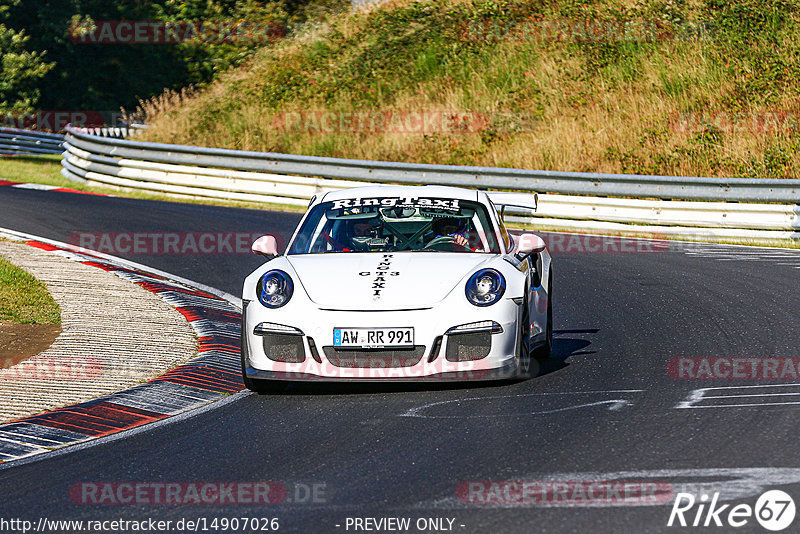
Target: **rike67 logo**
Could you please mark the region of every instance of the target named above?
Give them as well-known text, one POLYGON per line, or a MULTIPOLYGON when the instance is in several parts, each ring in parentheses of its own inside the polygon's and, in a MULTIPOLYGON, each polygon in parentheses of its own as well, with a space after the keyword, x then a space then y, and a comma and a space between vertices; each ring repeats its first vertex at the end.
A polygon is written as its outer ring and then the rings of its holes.
POLYGON ((668 527, 676 526, 711 527, 709 526, 739 528, 749 524, 753 518, 764 528, 770 531, 782 531, 791 525, 794 520, 796 511, 794 502, 791 496, 780 490, 769 490, 760 496, 753 507, 748 504, 719 504, 719 493, 714 493, 710 501, 708 495, 703 493, 698 500, 693 494, 681 492, 677 494, 667 523, 668 527))

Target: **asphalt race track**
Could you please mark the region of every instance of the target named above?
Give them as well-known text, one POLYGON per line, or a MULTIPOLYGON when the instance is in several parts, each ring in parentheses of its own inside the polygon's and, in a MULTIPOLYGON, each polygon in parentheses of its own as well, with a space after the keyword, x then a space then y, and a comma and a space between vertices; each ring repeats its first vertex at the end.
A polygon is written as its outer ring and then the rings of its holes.
MULTIPOLYGON (((555 276, 555 356, 535 379, 511 384, 331 385, 291 386, 282 395, 246 395, 219 408, 116 441, 0 470, 1 517, 33 520, 180 519, 217 518, 278 518, 281 532, 357 532, 353 518, 411 518, 412 532, 434 532, 435 522, 415 527, 420 518, 443 519, 439 532, 451 524, 454 532, 653 532, 682 530, 667 527, 673 493, 720 494, 720 502, 752 506, 765 490, 780 489, 800 499, 800 462, 798 445, 800 381, 796 376, 716 379, 678 378, 674 358, 799 358, 800 253, 731 247, 675 245, 649 252, 553 252, 555 276), (86 504, 75 498, 74 484, 114 482, 248 482, 275 481, 287 487, 287 498, 276 504, 86 504), (522 502, 498 493, 490 503, 472 501, 462 488, 491 488, 487 481, 540 481, 581 483, 611 480, 654 484, 668 492, 654 497, 662 504, 624 499, 522 502), (318 501, 307 496, 316 483, 318 501)), ((74 232, 257 232, 289 235, 300 216, 294 214, 3 188, 0 192, 0 226, 67 242, 74 232)), ((119 254, 123 257, 240 295, 242 280, 261 260, 247 254, 119 254)), ((764 532, 753 517, 738 532, 764 532)), ((687 522, 694 520, 697 507, 686 513, 687 522)), ((729 525, 704 530, 731 531, 729 525)))

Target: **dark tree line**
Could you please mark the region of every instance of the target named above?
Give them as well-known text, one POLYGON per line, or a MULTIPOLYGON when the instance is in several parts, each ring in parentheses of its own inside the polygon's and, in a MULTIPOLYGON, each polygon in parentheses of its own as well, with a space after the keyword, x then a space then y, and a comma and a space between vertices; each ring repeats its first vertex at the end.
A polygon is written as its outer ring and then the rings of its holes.
POLYGON ((86 36, 99 35, 98 21, 160 21, 172 23, 232 21, 262 24, 256 28, 272 27, 272 40, 289 33, 308 20, 330 11, 346 8, 350 0, 114 0, 0 0, 0 111, 37 109, 110 111, 135 107, 138 101, 159 94, 165 89, 175 89, 209 82, 219 72, 243 61, 257 48, 270 41, 263 39, 243 39, 199 38, 175 43, 123 44, 94 42, 86 36))

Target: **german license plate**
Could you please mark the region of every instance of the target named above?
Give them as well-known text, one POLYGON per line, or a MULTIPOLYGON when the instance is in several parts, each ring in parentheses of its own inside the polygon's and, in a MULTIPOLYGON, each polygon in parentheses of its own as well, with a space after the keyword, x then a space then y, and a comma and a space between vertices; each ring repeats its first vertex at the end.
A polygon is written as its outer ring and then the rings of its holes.
POLYGON ((333 343, 335 347, 348 348, 409 348, 414 347, 414 331, 413 327, 400 327, 396 328, 334 328, 333 337, 333 343))

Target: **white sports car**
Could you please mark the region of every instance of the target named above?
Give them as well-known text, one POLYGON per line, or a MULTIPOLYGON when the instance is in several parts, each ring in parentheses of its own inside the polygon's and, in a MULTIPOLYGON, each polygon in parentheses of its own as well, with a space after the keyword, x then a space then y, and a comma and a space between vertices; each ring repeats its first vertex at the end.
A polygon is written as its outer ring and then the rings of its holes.
POLYGON ((543 240, 534 234, 510 235, 496 207, 512 206, 536 209, 536 194, 498 193, 437 186, 372 186, 329 192, 314 198, 283 255, 278 255, 276 239, 271 235, 257 239, 252 250, 270 259, 246 278, 243 290, 242 369, 245 386, 255 391, 267 391, 277 380, 384 381, 452 380, 526 378, 532 373, 531 360, 549 357, 552 345, 552 262, 543 240))

